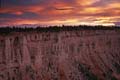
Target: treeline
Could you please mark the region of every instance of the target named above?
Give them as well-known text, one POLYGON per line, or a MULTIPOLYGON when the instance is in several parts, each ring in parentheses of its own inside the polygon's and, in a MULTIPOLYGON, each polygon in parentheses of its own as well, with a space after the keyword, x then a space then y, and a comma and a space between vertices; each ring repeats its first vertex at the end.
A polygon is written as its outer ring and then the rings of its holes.
POLYGON ((66 26, 62 25, 64 26, 56 26, 42 27, 39 26, 35 28, 33 27, 35 26, 31 27, 18 27, 14 26, 0 27, 0 35, 2 33, 6 33, 7 34, 11 32, 29 32, 33 31, 46 32, 50 32, 48 31, 53 32, 65 31, 80 30, 116 30, 120 29, 120 27, 118 26, 89 26, 85 25, 73 26, 66 26))

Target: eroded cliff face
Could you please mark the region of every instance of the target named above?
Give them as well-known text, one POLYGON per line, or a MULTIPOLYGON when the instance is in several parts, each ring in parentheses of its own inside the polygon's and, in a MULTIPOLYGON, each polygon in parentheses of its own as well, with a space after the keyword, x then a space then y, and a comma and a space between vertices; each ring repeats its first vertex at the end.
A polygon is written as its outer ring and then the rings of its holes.
POLYGON ((80 30, 78 31, 71 31, 51 32, 36 32, 12 33, 8 35, 5 36, 1 35, 0 38, 0 80, 114 80, 118 79, 119 80, 120 68, 120 33, 119 31, 111 30, 80 30))

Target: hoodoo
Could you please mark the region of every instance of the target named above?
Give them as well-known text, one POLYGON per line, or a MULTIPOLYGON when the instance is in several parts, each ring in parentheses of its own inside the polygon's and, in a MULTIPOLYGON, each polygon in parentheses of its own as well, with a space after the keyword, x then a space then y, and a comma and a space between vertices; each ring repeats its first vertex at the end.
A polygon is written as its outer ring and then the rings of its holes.
POLYGON ((43 30, 45 31, 41 31, 15 32, 4 35, 0 33, 0 80, 120 80, 119 76, 120 74, 120 30, 112 29, 105 30, 101 29, 74 29, 73 27, 73 30, 67 30, 49 31, 43 30))

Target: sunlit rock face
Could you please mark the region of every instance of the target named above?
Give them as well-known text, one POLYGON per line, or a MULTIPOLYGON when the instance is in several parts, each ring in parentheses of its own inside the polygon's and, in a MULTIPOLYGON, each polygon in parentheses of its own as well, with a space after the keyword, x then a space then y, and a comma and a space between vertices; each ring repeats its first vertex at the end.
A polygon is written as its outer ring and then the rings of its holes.
POLYGON ((120 32, 116 30, 73 30, 73 31, 47 32, 19 32, 11 33, 8 35, 1 35, 0 38, 0 80, 120 80, 119 76, 120 72, 120 32))

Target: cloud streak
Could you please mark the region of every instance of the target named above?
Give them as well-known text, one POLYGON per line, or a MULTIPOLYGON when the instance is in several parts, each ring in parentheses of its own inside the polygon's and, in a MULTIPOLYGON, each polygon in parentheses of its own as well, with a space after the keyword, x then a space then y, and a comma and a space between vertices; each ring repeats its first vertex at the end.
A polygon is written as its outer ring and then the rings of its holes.
POLYGON ((52 25, 67 24, 71 24, 75 25, 82 24, 91 24, 91 23, 95 25, 95 24, 106 25, 119 25, 120 21, 120 1, 118 0, 111 0, 107 1, 103 0, 1 0, 2 4, 2 6, 0 9, 0 25, 5 25, 12 24, 10 25, 21 24, 31 24, 52 25))

